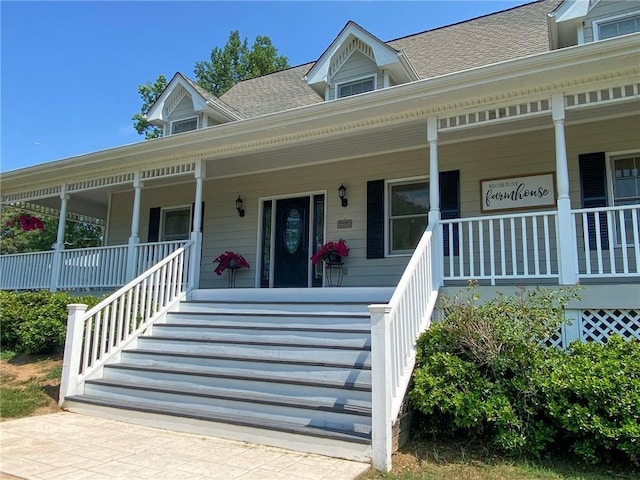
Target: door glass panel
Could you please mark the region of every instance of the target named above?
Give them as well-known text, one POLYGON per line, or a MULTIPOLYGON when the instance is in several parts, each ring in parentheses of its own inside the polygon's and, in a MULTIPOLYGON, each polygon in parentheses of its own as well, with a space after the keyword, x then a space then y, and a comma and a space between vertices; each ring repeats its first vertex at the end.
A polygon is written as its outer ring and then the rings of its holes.
POLYGON ((262 250, 261 275, 261 287, 268 287, 270 278, 271 250, 271 234, 272 212, 272 201, 264 201, 263 212, 262 250))
POLYGON ((287 217, 285 229, 285 244, 287 249, 290 254, 294 254, 298 249, 302 235, 301 213, 296 208, 292 208, 289 212, 287 217))
MULTIPOLYGON (((313 250, 314 255, 318 251, 324 242, 324 195, 315 195, 313 200, 314 204, 314 209, 313 220, 314 228, 313 239, 314 237, 313 250)), ((312 284, 315 287, 321 287, 324 267, 324 263, 320 262, 314 266, 312 284)))

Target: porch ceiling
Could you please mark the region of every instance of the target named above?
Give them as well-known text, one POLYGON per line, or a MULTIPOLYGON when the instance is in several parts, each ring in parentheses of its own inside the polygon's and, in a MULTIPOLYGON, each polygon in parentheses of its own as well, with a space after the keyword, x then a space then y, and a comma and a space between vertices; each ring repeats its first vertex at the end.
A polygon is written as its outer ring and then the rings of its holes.
MULTIPOLYGON (((87 191, 74 192, 70 195, 67 208, 69 213, 73 213, 106 220, 109 200, 109 191, 104 188, 87 191)), ((61 203, 59 196, 55 196, 28 201, 31 203, 55 209, 60 209, 61 203)))

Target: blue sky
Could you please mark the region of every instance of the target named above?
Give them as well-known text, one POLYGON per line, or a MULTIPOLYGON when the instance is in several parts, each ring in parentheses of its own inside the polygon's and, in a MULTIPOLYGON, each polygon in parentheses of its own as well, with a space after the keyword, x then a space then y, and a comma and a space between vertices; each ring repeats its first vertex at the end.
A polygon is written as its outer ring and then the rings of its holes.
POLYGON ((287 1, 283 2, 261 1, 180 1, 67 1, 0 1, 1 62, 0 77, 0 171, 8 171, 143 140, 133 129, 131 116, 140 110, 141 102, 137 89, 138 85, 164 74, 169 80, 177 70, 192 78, 195 61, 209 59, 211 48, 224 46, 231 30, 237 30, 252 43, 256 35, 267 35, 292 66, 316 60, 349 20, 353 20, 381 39, 386 41, 527 3, 527 0, 464 1, 460 0, 388 1, 287 1))

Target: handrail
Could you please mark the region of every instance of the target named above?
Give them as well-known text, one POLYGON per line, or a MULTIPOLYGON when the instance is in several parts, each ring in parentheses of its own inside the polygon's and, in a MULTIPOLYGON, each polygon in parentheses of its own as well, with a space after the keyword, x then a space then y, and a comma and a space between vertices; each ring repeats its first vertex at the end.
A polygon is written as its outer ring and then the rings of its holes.
POLYGON ((369 306, 371 319, 372 391, 372 460, 375 467, 382 470, 389 470, 391 463, 391 424, 398 418, 411 377, 415 363, 416 341, 421 332, 428 328, 436 302, 441 281, 438 268, 441 249, 439 245, 439 236, 434 234, 438 229, 437 224, 428 226, 413 254, 389 303, 369 306))
POLYGON ((86 312, 86 305, 73 304, 68 306, 69 316, 63 361, 63 368, 60 395, 60 406, 65 398, 82 391, 85 380, 98 373, 106 363, 119 356, 122 350, 136 341, 138 337, 182 300, 191 287, 188 283, 190 254, 194 242, 189 242, 149 269, 86 312))

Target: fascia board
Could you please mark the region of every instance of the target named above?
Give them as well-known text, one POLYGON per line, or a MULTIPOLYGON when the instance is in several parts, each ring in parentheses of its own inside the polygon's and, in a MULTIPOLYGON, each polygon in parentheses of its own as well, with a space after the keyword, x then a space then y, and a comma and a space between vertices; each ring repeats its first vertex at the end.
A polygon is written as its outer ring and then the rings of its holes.
POLYGON ((539 54, 401 85, 335 101, 321 103, 221 125, 215 127, 114 148, 4 173, 2 182, 17 183, 55 172, 56 178, 65 175, 65 171, 86 169, 110 161, 127 164, 149 161, 170 155, 185 155, 204 150, 212 145, 243 143, 273 138, 290 132, 337 126, 336 119, 343 123, 349 120, 366 118, 361 113, 371 116, 372 112, 401 113, 410 108, 415 109, 417 100, 428 106, 445 106, 449 103, 457 103, 466 92, 501 93, 506 85, 512 84, 521 88, 530 88, 546 82, 557 83, 568 73, 573 77, 588 75, 595 65, 601 71, 622 65, 629 66, 631 60, 637 64, 640 56, 640 33, 539 54))

